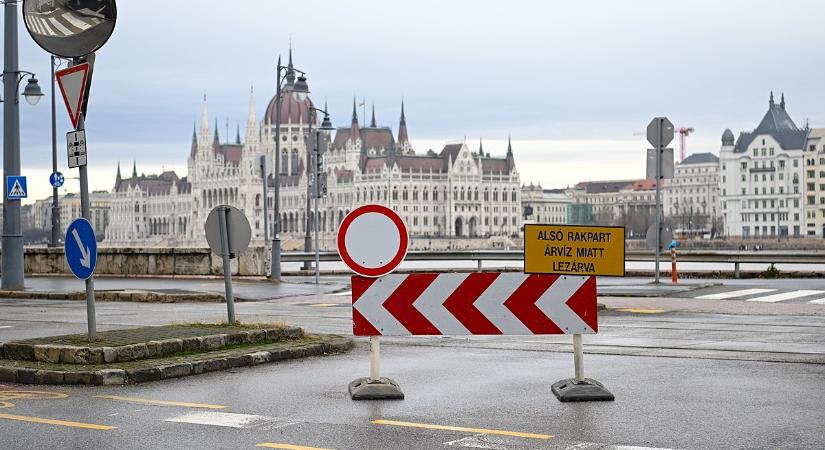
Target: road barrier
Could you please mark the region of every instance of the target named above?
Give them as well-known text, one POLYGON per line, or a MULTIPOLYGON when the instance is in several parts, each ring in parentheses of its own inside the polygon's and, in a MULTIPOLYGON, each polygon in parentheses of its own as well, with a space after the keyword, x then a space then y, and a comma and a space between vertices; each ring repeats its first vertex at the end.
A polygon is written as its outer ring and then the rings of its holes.
POLYGON ((370 337, 370 377, 357 379, 350 383, 349 390, 353 400, 378 399, 404 399, 404 394, 394 380, 380 376, 380 336, 540 335, 551 334, 573 334, 575 377, 552 384, 552 391, 561 401, 614 400, 613 396, 600 382, 584 378, 582 334, 596 334, 598 329, 595 277, 493 272, 487 273, 436 273, 392 274, 377 278, 352 276, 353 335, 370 337))
POLYGON ((678 282, 678 278, 676 260, 677 252, 675 247, 671 247, 671 261, 672 265, 671 270, 671 278, 672 284, 677 284, 678 282))

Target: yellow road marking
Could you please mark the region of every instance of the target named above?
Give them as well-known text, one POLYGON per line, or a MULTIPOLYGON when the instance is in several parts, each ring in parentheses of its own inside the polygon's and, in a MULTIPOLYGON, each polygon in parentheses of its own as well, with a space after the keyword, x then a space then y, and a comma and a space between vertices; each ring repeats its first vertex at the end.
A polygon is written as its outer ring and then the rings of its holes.
POLYGON ((331 303, 321 303, 317 304, 313 304, 309 306, 316 307, 330 307, 337 306, 337 304, 331 303))
POLYGON ((0 390, 0 408, 8 408, 16 406, 9 400, 30 399, 63 399, 69 396, 65 394, 56 392, 36 391, 14 390, 0 390))
POLYGON ((291 450, 330 450, 332 449, 327 449, 312 447, 294 445, 290 444, 278 443, 261 443, 256 445, 256 447, 262 447, 278 449, 291 450))
POLYGON ((406 427, 430 429, 452 431, 483 434, 501 435, 526 438, 539 439, 550 439, 555 436, 550 435, 519 432, 478 428, 470 428, 430 424, 426 424, 387 420, 375 420, 370 423, 381 425, 388 425, 406 427))
POLYGON ((623 312, 635 313, 642 314, 656 314, 660 313, 665 312, 665 310, 657 309, 650 309, 628 308, 624 308, 622 309, 618 309, 618 311, 623 312))
POLYGON ((223 409, 227 407, 222 405, 217 405, 182 402, 158 400, 128 397, 105 395, 97 395, 94 397, 99 398, 143 404, 151 405, 174 406, 188 407, 193 408, 216 409, 223 409))
POLYGON ((5 414, 0 414, 0 419, 4 419, 28 422, 63 426, 77 428, 100 430, 109 430, 114 429, 117 427, 87 423, 49 419, 36 417, 5 414))

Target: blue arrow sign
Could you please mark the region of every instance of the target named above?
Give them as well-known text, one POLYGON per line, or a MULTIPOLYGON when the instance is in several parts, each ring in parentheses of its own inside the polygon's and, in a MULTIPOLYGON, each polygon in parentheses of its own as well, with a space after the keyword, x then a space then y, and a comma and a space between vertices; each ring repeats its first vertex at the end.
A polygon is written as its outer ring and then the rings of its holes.
POLYGON ((64 175, 60 172, 55 172, 50 175, 49 180, 49 181, 53 188, 59 188, 63 185, 65 180, 64 175))
POLYGON ((69 267, 72 272, 77 278, 85 280, 91 277, 94 271, 96 265, 97 251, 97 247, 95 235, 92 225, 84 218, 77 218, 71 223, 67 229, 64 241, 65 255, 66 260, 69 267))
POLYGON ((27 185, 25 176, 7 176, 6 181, 6 188, 7 198, 10 200, 18 200, 22 199, 27 198, 27 185))

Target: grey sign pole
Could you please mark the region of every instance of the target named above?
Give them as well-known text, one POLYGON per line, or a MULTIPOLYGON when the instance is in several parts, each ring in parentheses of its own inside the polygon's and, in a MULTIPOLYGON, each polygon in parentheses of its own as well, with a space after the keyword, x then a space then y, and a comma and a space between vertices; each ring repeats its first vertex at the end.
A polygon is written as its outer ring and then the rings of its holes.
POLYGON ((229 245, 229 237, 227 223, 227 216, 229 213, 229 208, 223 207, 218 207, 219 213, 218 217, 220 229, 221 251, 221 255, 223 262, 223 268, 225 285, 228 319, 230 326, 235 324, 234 300, 231 276, 231 263, 229 245))
POLYGON ((20 175, 20 159, 19 100, 17 95, 19 70, 18 61, 17 2, 6 1, 4 5, 4 69, 3 73, 4 93, 4 105, 3 180, 4 199, 2 245, 2 289, 18 290, 24 288, 24 277, 23 264, 24 254, 20 210, 20 200, 9 200, 5 185, 6 177, 20 175))
POLYGON ((660 188, 662 165, 662 150, 664 146, 662 142, 663 135, 662 131, 663 125, 663 118, 658 118, 657 134, 658 134, 657 140, 658 144, 656 148, 656 185, 655 190, 656 212, 656 218, 655 220, 657 233, 656 234, 655 263, 655 284, 660 283, 660 262, 661 240, 661 211, 660 188))
POLYGON ((314 177, 314 218, 313 223, 314 227, 315 249, 315 284, 319 285, 319 238, 318 234, 319 230, 319 223, 318 219, 319 215, 318 208, 318 204, 320 196, 319 175, 320 164, 319 151, 320 130, 316 130, 314 153, 315 164, 314 177))
MULTIPOLYGON (((96 339, 96 318, 95 297, 93 275, 85 280, 85 286, 87 302, 87 313, 88 337, 90 341, 96 339)), ((87 165, 83 164, 78 167, 79 171, 81 206, 81 212, 82 216, 94 225, 90 209, 90 200, 89 195, 87 165)), ((87 61, 90 65, 89 82, 90 85, 94 64, 94 52, 83 59, 77 59, 73 60, 73 66, 87 61)), ((83 103, 83 108, 79 117, 77 131, 85 130, 86 102, 84 98, 83 103)), ((89 90, 87 84, 86 95, 88 95, 89 90)))
POLYGON ((263 187, 263 202, 264 224, 264 247, 268 240, 269 234, 268 216, 267 187, 266 155, 260 155, 260 164, 263 187))
MULTIPOLYGON (((56 173, 58 169, 57 156, 56 112, 55 87, 55 69, 57 58, 52 54, 50 58, 51 62, 51 111, 52 145, 52 173, 56 173)), ((53 195, 51 213, 51 231, 50 246, 57 247, 60 233, 60 222, 59 193, 57 187, 53 187, 53 195)))
MULTIPOLYGON (((87 303, 87 313, 88 335, 89 340, 92 341, 96 339, 96 322, 95 297, 93 275, 85 280, 85 284, 87 303)), ((87 165, 83 164, 79 168, 81 207, 82 218, 83 217, 93 224, 90 208, 90 203, 88 185, 87 165)), ((78 123, 78 130, 85 130, 85 114, 81 113, 78 123)))
POLYGON ((647 140, 653 146, 655 154, 655 179, 656 183, 655 192, 656 209, 655 226, 656 231, 655 244, 655 283, 659 283, 660 279, 660 254, 662 241, 661 237, 662 229, 661 196, 661 189, 660 185, 663 178, 662 173, 662 156, 666 146, 672 141, 674 134, 673 125, 667 117, 656 117, 647 125, 647 140))

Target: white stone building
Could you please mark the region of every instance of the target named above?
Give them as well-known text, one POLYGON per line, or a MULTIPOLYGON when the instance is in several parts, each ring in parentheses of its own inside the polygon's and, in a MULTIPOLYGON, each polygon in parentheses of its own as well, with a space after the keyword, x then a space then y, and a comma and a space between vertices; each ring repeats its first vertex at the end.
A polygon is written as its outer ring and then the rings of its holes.
MULTIPOLYGON (((91 222, 98 241, 105 241, 111 213, 112 195, 107 191, 92 191, 90 195, 90 202, 91 222)), ((73 220, 82 216, 80 197, 78 193, 68 193, 59 196, 60 218, 60 227, 59 236, 62 240, 65 236, 66 230, 73 220)), ((30 210, 30 221, 32 228, 43 230, 51 230, 52 224, 52 197, 50 196, 44 199, 35 201, 30 210)))
POLYGON ((525 213, 525 219, 527 222, 543 224, 566 224, 568 217, 568 205, 572 203, 570 196, 562 189, 544 189, 539 185, 535 185, 531 184, 522 187, 521 195, 522 201, 522 209, 525 213))
POLYGON ((597 225, 605 225, 624 226, 628 238, 644 237, 647 229, 655 219, 655 180, 640 179, 636 180, 581 182, 568 191, 573 203, 592 205, 592 221, 597 225))
POLYGON ((804 235, 804 208, 803 153, 810 131, 807 127, 803 129, 798 128, 786 111, 784 94, 779 104, 775 103, 772 93, 769 102, 769 109, 755 130, 741 133, 735 141, 733 133, 727 128, 723 135, 720 155, 721 179, 721 209, 725 227, 725 234, 730 237, 755 238, 800 237, 804 235))
MULTIPOLYGON (((264 237, 263 186, 256 159, 264 153, 271 158, 280 157, 280 225, 282 245, 286 250, 302 248, 307 227, 308 159, 306 144, 310 120, 314 131, 319 124, 310 97, 301 102, 292 95, 295 79, 291 55, 280 107, 280 155, 275 155, 275 143, 277 107, 275 97, 270 101, 260 123, 251 95, 244 143, 237 135, 235 144, 221 144, 217 129, 210 129, 207 104, 204 98, 200 128, 193 133, 186 177, 180 178, 173 172, 140 177, 134 169, 130 179, 122 179, 118 173, 112 195, 112 221, 107 233, 109 245, 204 246, 203 224, 210 210, 220 204, 233 205, 245 212, 251 224, 253 239, 260 245, 264 237)), ((318 222, 323 248, 332 249, 335 231, 345 215, 357 206, 368 203, 382 204, 395 209, 405 221, 412 237, 445 238, 483 238, 497 236, 518 236, 521 228, 520 181, 510 144, 505 157, 496 158, 470 148, 464 143, 448 144, 439 152, 416 153, 409 141, 403 102, 397 140, 390 128, 377 125, 374 112, 369 126, 360 126, 354 104, 350 126, 339 128, 319 145, 324 150, 324 169, 327 176, 327 194, 318 205, 318 222)), ((268 180, 268 222, 271 237, 275 226, 273 214, 274 178, 268 180)), ((312 205, 309 214, 310 222, 314 215, 312 205)))
POLYGON ((694 153, 675 165, 673 178, 664 180, 662 194, 663 214, 673 228, 683 230, 690 230, 715 236, 721 223, 719 219, 720 206, 719 201, 719 158, 711 153, 694 153))
POLYGON ((815 128, 810 130, 804 154, 805 188, 805 232, 808 237, 814 237, 825 238, 825 128, 815 128))

